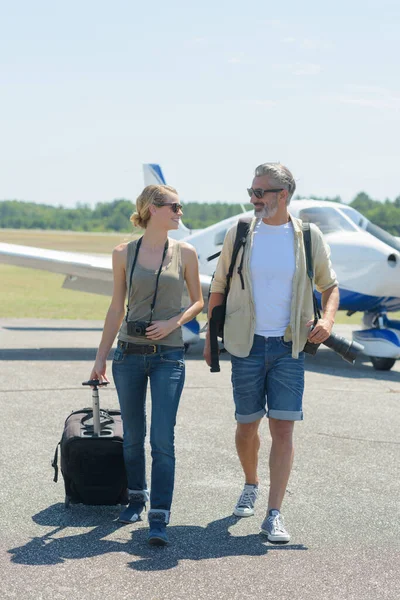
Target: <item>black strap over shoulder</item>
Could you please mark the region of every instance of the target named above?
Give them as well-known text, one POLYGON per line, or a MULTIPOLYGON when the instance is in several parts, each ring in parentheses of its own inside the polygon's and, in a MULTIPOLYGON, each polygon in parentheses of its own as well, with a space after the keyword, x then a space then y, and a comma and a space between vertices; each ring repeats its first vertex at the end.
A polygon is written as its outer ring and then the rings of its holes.
POLYGON ((307 271, 308 277, 312 280, 314 276, 313 268, 312 255, 312 247, 310 227, 310 223, 302 223, 303 232, 303 236, 305 248, 306 262, 307 271))
POLYGON ((233 275, 234 269, 236 263, 237 257, 241 248, 243 249, 242 254, 241 261, 238 268, 238 273, 241 279, 242 289, 244 289, 244 281, 242 273, 244 256, 244 248, 247 240, 247 236, 249 232, 251 221, 253 219, 240 219, 238 223, 235 239, 234 245, 232 253, 231 261, 226 280, 227 284, 225 295, 226 297, 228 295, 230 287, 230 283, 233 275))
MULTIPOLYGON (((139 252, 140 247, 142 242, 143 235, 137 242, 134 258, 132 264, 130 273, 127 300, 125 321, 128 322, 129 308, 129 303, 131 291, 133 274, 136 264, 139 252)), ((156 300, 157 296, 159 279, 161 274, 164 260, 168 250, 169 245, 168 238, 165 244, 160 266, 157 274, 154 294, 152 303, 150 309, 151 309, 149 323, 152 323, 152 321, 156 300)))
POLYGON ((302 225, 304 244, 305 248, 306 264, 307 274, 310 280, 312 292, 314 312, 314 318, 316 322, 321 316, 318 306, 314 291, 314 286, 313 281, 314 275, 312 255, 312 243, 311 238, 310 223, 303 223, 302 225))

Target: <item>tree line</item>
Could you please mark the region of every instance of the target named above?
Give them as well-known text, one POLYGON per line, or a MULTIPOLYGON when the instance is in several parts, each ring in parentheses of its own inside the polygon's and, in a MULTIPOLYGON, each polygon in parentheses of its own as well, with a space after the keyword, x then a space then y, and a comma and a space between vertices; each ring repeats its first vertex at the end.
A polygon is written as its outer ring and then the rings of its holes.
MULTIPOLYGON (((126 199, 116 199, 111 202, 105 202, 97 203, 93 209, 88 204, 77 204, 76 208, 57 207, 16 200, 6 200, 0 201, 0 228, 27 229, 45 229, 99 232, 128 232, 133 229, 129 219, 135 208, 134 202, 126 199)), ((382 202, 373 199, 364 192, 360 192, 349 205, 356 209, 375 224, 396 236, 400 236, 400 195, 393 200, 387 199, 382 202)), ((225 203, 200 203, 192 202, 183 205, 183 222, 191 229, 199 229, 207 227, 219 221, 242 212, 241 205, 225 203)), ((313 199, 338 202, 342 201, 340 196, 323 198, 315 196, 308 196, 313 199)), ((245 204, 245 209, 250 210, 253 205, 245 204)))

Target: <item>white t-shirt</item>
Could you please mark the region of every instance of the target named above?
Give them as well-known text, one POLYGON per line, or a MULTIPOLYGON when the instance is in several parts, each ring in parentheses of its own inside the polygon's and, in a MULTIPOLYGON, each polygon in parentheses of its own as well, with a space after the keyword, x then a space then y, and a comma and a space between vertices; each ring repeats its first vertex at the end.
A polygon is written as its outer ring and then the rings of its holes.
POLYGON ((261 219, 255 226, 253 244, 250 262, 252 283, 256 317, 256 324, 255 333, 267 337, 275 337, 283 335, 290 321, 292 290, 292 283, 295 267, 294 232, 291 222, 278 226, 267 225, 261 219))

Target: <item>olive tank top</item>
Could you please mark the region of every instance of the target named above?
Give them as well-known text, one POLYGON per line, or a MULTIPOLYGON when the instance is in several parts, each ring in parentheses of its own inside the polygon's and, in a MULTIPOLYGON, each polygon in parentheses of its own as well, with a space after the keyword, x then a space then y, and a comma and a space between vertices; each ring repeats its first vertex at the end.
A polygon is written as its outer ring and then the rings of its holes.
MULTIPOLYGON (((159 279, 157 296, 153 316, 153 321, 160 320, 167 320, 180 314, 182 309, 181 305, 184 286, 184 278, 181 254, 181 245, 175 240, 171 247, 172 253, 170 262, 163 267, 159 279)), ((149 321, 159 267, 155 271, 145 268, 139 265, 139 256, 133 272, 129 306, 128 320, 137 321, 149 321)), ((144 336, 129 336, 127 332, 126 315, 125 315, 117 338, 122 341, 140 344, 156 344, 183 347, 183 341, 181 327, 177 328, 164 338, 156 341, 150 340, 144 336)), ((137 240, 128 243, 127 250, 126 279, 127 293, 129 293, 129 279, 136 250, 137 240)))

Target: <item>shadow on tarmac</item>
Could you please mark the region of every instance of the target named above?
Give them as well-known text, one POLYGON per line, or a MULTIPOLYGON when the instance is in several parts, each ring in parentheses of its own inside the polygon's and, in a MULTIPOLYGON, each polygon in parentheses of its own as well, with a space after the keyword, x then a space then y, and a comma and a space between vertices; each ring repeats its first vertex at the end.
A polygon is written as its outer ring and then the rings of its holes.
POLYGON ((266 555, 272 550, 309 550, 303 545, 270 545, 264 536, 257 534, 242 536, 233 536, 228 530, 241 519, 232 515, 209 523, 206 527, 196 526, 168 526, 170 545, 166 548, 152 547, 147 544, 148 529, 142 527, 132 531, 132 541, 118 541, 105 538, 114 534, 123 526, 116 522, 118 507, 74 506, 67 510, 60 502, 47 508, 32 517, 35 523, 42 526, 55 528, 42 536, 33 538, 26 544, 8 551, 12 555, 12 562, 32 566, 60 564, 69 559, 83 559, 114 552, 123 552, 138 558, 132 562, 128 562, 128 567, 138 571, 163 571, 176 567, 181 560, 204 560, 234 556, 257 556, 266 555), (64 529, 72 527, 92 527, 91 531, 74 535, 57 537, 64 529))
MULTIPOLYGON (((98 348, 24 348, 15 348, 13 349, 0 350, 0 361, 86 361, 94 362, 98 348)), ((108 360, 112 360, 113 356, 113 351, 111 351, 108 356, 108 360)))

